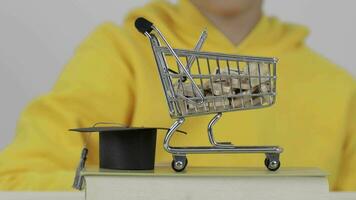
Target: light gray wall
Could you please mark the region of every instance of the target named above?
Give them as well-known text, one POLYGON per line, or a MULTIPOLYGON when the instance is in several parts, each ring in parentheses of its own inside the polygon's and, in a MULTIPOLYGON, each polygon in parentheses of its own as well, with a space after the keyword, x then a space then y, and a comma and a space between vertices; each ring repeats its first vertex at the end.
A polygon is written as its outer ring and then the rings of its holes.
MULTIPOLYGON (((16 122, 19 114, 29 100, 49 90, 55 81, 64 64, 68 61, 78 43, 99 23, 109 20, 120 23, 125 14, 132 8, 143 4, 149 0, 107 0, 103 1, 95 0, 72 0, 63 1, 33 0, 29 1, 11 0, 0 0, 0 118, 0 149, 4 148, 12 139, 14 135, 16 122)), ((267 14, 275 15, 285 20, 307 25, 311 28, 312 33, 307 42, 315 49, 338 64, 344 67, 356 76, 356 71, 354 62, 356 42, 356 28, 354 20, 356 16, 354 9, 356 5, 356 1, 316 0, 291 0, 287 1, 265 0, 265 10, 267 14)))

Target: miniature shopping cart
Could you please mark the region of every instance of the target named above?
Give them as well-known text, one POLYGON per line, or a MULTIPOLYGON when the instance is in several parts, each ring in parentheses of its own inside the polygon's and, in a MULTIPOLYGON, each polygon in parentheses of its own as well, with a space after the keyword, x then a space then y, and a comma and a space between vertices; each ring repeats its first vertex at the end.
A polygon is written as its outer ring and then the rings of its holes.
POLYGON ((264 164, 270 171, 276 171, 280 166, 279 154, 284 150, 277 146, 235 146, 229 142, 219 142, 215 140, 213 132, 213 127, 222 116, 223 112, 263 108, 273 105, 275 101, 276 89, 276 58, 255 57, 206 52, 199 52, 207 36, 206 30, 203 31, 194 49, 190 50, 173 49, 161 32, 150 22, 143 18, 138 18, 135 23, 136 28, 150 40, 169 110, 170 116, 176 120, 167 132, 163 144, 166 151, 172 154, 173 158, 172 163, 172 168, 178 172, 182 171, 186 168, 188 161, 186 155, 191 154, 220 153, 264 153, 266 156, 264 164), (176 131, 183 123, 186 117, 198 116, 209 114, 215 114, 207 126, 208 138, 212 146, 200 146, 178 147, 170 146, 170 141, 173 135, 176 131), (166 45, 160 46, 160 41, 166 45))

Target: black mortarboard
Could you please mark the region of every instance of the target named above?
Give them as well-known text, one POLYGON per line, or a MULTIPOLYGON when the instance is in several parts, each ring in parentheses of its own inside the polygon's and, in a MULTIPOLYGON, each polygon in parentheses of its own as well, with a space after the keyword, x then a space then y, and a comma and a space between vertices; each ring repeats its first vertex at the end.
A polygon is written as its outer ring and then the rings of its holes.
POLYGON ((125 127, 90 127, 88 128, 69 129, 72 131, 83 132, 81 133, 99 132, 99 163, 100 168, 114 169, 129 170, 149 170, 154 168, 156 141, 157 128, 125 127))
MULTIPOLYGON (((116 126, 106 127, 98 127, 94 125, 93 127, 84 128, 70 129, 72 131, 83 133, 99 132, 99 168, 126 170, 150 170, 154 169, 156 143, 157 129, 162 129, 169 130, 166 128, 161 128, 155 127, 151 128, 137 127, 120 127, 116 126)), ((81 190, 83 185, 83 178, 80 171, 84 170, 86 158, 87 160, 88 149, 84 146, 81 155, 80 161, 76 171, 76 173, 73 184, 73 188, 81 190)), ((176 131, 186 134, 186 132, 178 130, 176 131)), ((110 123, 96 123, 99 124, 112 124, 110 123)))

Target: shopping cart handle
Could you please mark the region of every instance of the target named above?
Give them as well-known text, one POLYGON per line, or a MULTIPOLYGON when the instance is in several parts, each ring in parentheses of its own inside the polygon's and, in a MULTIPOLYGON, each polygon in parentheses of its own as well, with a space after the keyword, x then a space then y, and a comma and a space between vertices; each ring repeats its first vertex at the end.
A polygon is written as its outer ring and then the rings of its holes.
POLYGON ((150 33, 153 29, 152 27, 153 23, 142 17, 138 17, 140 18, 137 18, 135 22, 135 26, 139 32, 142 32, 140 33, 145 34, 145 32, 150 33))

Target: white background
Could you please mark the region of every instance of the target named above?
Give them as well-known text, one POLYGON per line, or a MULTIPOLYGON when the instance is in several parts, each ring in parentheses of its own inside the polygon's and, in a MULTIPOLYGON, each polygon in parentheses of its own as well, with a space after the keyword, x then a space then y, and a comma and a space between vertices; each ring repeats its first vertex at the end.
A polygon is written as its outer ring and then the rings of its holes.
MULTIPOLYGON (((24 106, 33 98, 49 90, 55 81, 63 66, 70 59, 74 49, 87 34, 97 25, 108 20, 120 23, 125 15, 131 8, 142 5, 149 0, 54 0, 50 1, 46 0, 0 0, 0 126, 0 150, 10 143, 15 133, 16 120, 24 106)), ((286 1, 266 0, 264 5, 266 14, 275 15, 286 21, 295 22, 309 26, 312 32, 307 41, 310 46, 336 63, 344 67, 354 75, 356 75, 355 58, 356 38, 356 11, 356 1, 346 0, 290 0, 286 1)))

